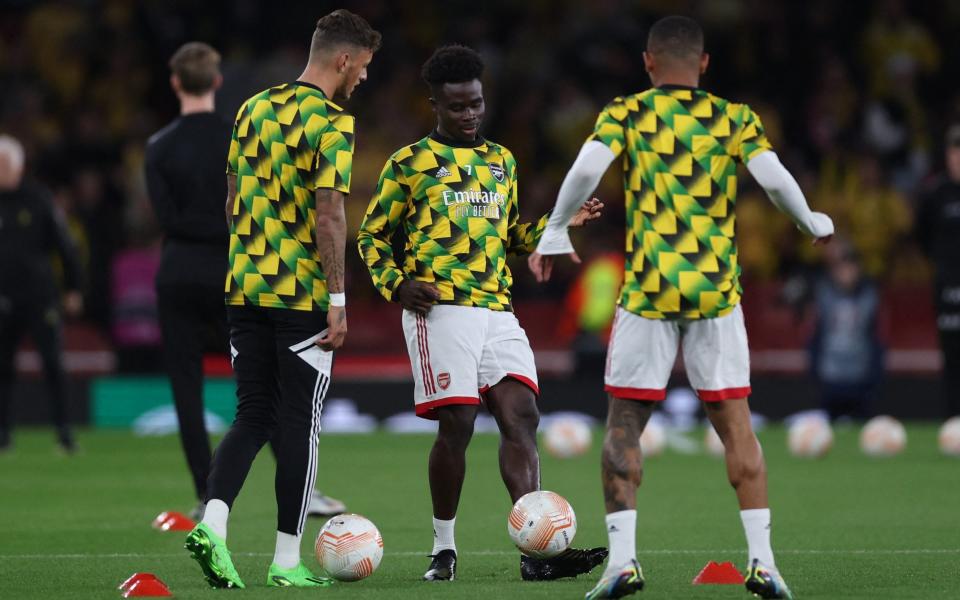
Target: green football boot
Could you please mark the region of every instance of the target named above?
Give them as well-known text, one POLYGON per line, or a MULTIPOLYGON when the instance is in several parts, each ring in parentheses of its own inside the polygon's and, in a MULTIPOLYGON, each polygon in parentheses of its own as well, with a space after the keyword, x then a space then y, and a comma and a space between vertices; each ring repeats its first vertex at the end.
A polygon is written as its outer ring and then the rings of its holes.
POLYGON ((237 573, 224 540, 214 533, 207 525, 200 523, 189 533, 184 546, 198 563, 208 584, 213 588, 245 588, 244 584, 237 573))
POLYGON ((328 587, 334 584, 334 580, 330 578, 316 576, 301 562, 298 566, 292 569, 283 569, 274 563, 270 566, 267 577, 267 587, 328 587))
POLYGON ((602 577, 595 587, 585 595, 585 600, 615 599, 630 595, 642 590, 645 582, 643 577, 642 570, 638 562, 634 559, 627 563, 619 570, 610 572, 602 577))
POLYGON ((761 598, 766 599, 778 599, 793 600, 793 596, 789 588, 779 572, 773 569, 769 569, 760 564, 758 560, 754 558, 745 578, 745 586, 748 591, 761 598))

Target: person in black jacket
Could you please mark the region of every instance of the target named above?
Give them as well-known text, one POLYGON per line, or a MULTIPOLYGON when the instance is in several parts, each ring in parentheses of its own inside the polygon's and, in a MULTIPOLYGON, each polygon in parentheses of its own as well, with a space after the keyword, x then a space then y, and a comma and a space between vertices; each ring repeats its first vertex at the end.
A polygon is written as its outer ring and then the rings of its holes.
POLYGON ((231 124, 214 112, 214 94, 222 80, 219 71, 219 53, 202 43, 189 43, 180 48, 169 61, 172 72, 170 83, 180 102, 180 116, 149 139, 145 159, 146 180, 150 199, 165 236, 160 267, 156 279, 159 318, 163 337, 163 354, 171 385, 180 428, 180 437, 201 506, 195 512, 197 517, 202 510, 211 458, 211 448, 204 422, 202 361, 205 349, 226 352, 228 336, 222 290, 227 266, 228 236, 222 213, 222 198, 226 192, 222 174, 222 163, 229 147, 231 124))
POLYGON ((15 372, 15 354, 23 334, 29 333, 40 354, 54 422, 60 448, 67 453, 75 453, 76 445, 68 424, 66 382, 62 359, 61 311, 60 296, 51 258, 55 252, 62 262, 65 287, 64 307, 69 314, 78 314, 82 309, 81 281, 82 273, 76 249, 67 231, 63 217, 56 208, 48 191, 36 182, 24 179, 24 152, 20 142, 3 134, 0 138, 0 452, 11 448, 11 398, 15 372))
POLYGON ((917 237, 922 249, 933 264, 935 275, 935 302, 938 330, 943 359, 943 390, 945 417, 960 415, 960 240, 960 160, 960 121, 947 128, 945 156, 946 172, 936 179, 920 198, 916 228, 917 237))
MULTIPOLYGON (((211 460, 211 448, 205 425, 202 391, 203 379, 203 355, 206 350, 225 352, 230 347, 223 290, 227 274, 229 237, 222 206, 227 193, 223 164, 228 154, 233 124, 215 113, 215 93, 222 83, 219 53, 207 44, 191 41, 179 48, 170 60, 171 75, 170 84, 180 103, 180 116, 150 138, 146 149, 145 170, 149 196, 165 236, 161 261, 156 281, 159 317, 163 340, 163 351, 180 427, 180 436, 199 502, 191 517, 202 517, 211 460)), ((343 503, 314 490, 310 504, 310 513, 319 515, 336 514, 345 510, 343 503)))

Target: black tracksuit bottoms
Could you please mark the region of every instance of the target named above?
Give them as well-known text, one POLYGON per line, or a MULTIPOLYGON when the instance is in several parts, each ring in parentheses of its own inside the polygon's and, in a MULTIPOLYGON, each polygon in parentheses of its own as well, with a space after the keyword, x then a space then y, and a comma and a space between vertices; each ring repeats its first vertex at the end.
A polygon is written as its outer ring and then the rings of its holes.
POLYGON ((53 421, 59 432, 66 432, 68 425, 66 379, 62 358, 62 338, 59 302, 55 296, 40 291, 35 294, 16 299, 0 294, 0 430, 9 434, 12 427, 12 390, 15 377, 15 354, 23 334, 30 334, 41 358, 43 370, 53 421))
POLYGON ((946 330, 941 329, 939 335, 943 359, 942 393, 944 398, 945 412, 946 417, 960 416, 960 331, 946 330))
POLYGON ((197 496, 202 501, 205 497, 211 459, 211 449, 204 419, 203 386, 203 357, 206 349, 225 354, 229 344, 223 285, 201 285, 190 283, 157 283, 159 321, 162 329, 164 362, 169 376, 179 424, 180 439, 192 477, 197 496))
POLYGON ((257 454, 265 443, 273 439, 276 457, 275 491, 278 509, 278 531, 294 535, 302 534, 316 475, 317 452, 322 404, 329 382, 333 353, 321 350, 314 342, 326 332, 326 313, 247 306, 229 306, 227 310, 230 329, 231 356, 237 383, 237 412, 235 420, 214 454, 208 484, 207 500, 218 499, 232 507, 257 454))

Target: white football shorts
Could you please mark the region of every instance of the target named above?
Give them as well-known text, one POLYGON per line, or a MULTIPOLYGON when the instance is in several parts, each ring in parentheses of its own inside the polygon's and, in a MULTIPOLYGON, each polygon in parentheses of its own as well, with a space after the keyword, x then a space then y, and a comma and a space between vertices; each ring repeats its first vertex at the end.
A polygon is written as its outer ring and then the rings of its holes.
POLYGON ((678 348, 682 345, 684 363, 689 382, 702 401, 717 401, 748 397, 751 392, 748 342, 741 305, 737 305, 732 311, 721 317, 693 320, 667 320, 647 319, 618 307, 609 342, 605 378, 605 390, 614 397, 627 399, 660 401, 665 398, 667 384, 676 359, 678 348))
POLYGON ((415 411, 418 416, 433 419, 437 418, 433 409, 446 405, 467 405, 480 403, 482 394, 505 378, 512 378, 528 386, 539 396, 539 391, 534 356, 525 333, 513 312, 450 305, 435 305, 425 317, 404 309, 402 323, 415 383, 415 411))

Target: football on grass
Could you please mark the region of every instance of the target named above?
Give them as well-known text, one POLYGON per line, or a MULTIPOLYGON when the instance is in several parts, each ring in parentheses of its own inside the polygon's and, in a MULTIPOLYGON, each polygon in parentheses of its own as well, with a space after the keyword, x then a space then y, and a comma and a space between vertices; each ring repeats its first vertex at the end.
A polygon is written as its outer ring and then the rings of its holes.
POLYGON ((899 421, 892 417, 883 415, 875 417, 868 421, 861 430, 860 443, 862 451, 869 456, 893 456, 903 451, 907 441, 905 428, 899 421))
POLYGON ((941 428, 938 435, 938 442, 940 450, 946 455, 960 457, 960 417, 953 417, 945 422, 941 428))
POLYGON ((534 491, 523 496, 514 505, 508 517, 508 532, 513 542, 522 553, 533 558, 541 559, 553 557, 561 553, 569 547, 575 535, 577 527, 576 517, 572 508, 565 498, 551 491, 534 491))
POLYGON ((799 419, 788 428, 788 450, 795 456, 805 458, 818 458, 824 456, 832 447, 834 438, 833 431, 828 421, 821 417, 810 416, 799 419))
POLYGON ((711 424, 707 424, 704 435, 704 446, 708 454, 715 457, 722 457, 725 453, 725 447, 719 435, 711 424))
POLYGON ((640 437, 640 442, 642 453, 644 457, 656 456, 662 454, 667 444, 666 431, 663 426, 656 422, 649 421, 640 437))
POLYGON ((570 458, 582 455, 589 450, 592 440, 592 434, 589 426, 582 420, 564 417, 555 419, 545 428, 543 441, 545 448, 550 455, 559 458, 570 458))
POLYGON ((315 549, 317 560, 330 576, 341 581, 357 581, 371 575, 379 566, 383 553, 383 543, 381 535, 376 526, 369 520, 362 516, 354 514, 341 514, 332 518, 321 528, 316 541, 315 549))

